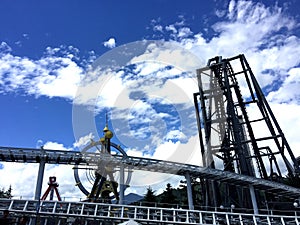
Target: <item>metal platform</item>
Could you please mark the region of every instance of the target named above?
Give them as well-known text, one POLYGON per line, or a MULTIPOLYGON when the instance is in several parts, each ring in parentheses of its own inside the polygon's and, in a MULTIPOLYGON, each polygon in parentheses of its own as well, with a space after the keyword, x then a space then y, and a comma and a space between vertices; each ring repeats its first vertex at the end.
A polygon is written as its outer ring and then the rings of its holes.
POLYGON ((8 209, 16 218, 26 214, 30 218, 30 224, 34 224, 35 220, 39 220, 39 224, 47 225, 48 224, 75 224, 117 224, 131 219, 143 224, 201 224, 230 225, 234 224, 241 225, 289 225, 287 224, 299 225, 300 217, 293 211, 289 216, 271 215, 264 214, 256 215, 244 213, 191 210, 135 206, 129 205, 122 205, 80 202, 39 201, 33 200, 18 200, 0 199, 0 211, 8 209), (83 223, 79 221, 84 221, 83 223))

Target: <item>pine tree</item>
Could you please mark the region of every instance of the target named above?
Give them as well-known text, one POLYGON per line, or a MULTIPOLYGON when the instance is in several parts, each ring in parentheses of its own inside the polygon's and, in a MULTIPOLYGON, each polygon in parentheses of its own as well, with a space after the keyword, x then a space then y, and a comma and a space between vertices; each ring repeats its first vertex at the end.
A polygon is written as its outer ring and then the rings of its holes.
POLYGON ((283 183, 284 183, 293 187, 300 188, 300 181, 299 177, 293 176, 289 174, 283 179, 283 183))
MULTIPOLYGON (((195 205, 199 205, 203 204, 203 196, 201 184, 200 180, 199 180, 196 178, 191 178, 192 191, 193 201, 194 201, 193 204, 195 205)), ((185 180, 181 180, 179 186, 181 191, 185 190, 181 196, 180 204, 188 205, 187 192, 187 183, 185 180)))
POLYGON ((147 191, 143 199, 143 202, 144 200, 146 206, 151 206, 155 205, 155 204, 157 201, 155 194, 155 190, 154 192, 150 186, 147 189, 147 191))
POLYGON ((174 190, 169 182, 166 187, 166 190, 163 192, 161 200, 162 203, 173 204, 179 203, 178 202, 177 200, 176 197, 173 192, 174 190))
POLYGON ((12 190, 11 185, 10 185, 8 190, 6 192, 3 187, 0 191, 0 198, 6 198, 11 199, 13 197, 12 194, 12 190))

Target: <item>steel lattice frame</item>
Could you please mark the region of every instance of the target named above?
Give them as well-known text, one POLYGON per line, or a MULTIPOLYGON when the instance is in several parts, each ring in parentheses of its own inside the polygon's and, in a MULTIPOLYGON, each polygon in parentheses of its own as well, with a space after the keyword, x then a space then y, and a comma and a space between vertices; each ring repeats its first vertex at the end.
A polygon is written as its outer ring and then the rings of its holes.
MULTIPOLYGON (((194 94, 195 105, 199 134, 202 156, 203 165, 212 168, 217 168, 222 170, 244 175, 280 182, 286 171, 289 176, 293 178, 298 177, 299 169, 299 165, 260 87, 244 55, 239 55, 232 58, 224 59, 217 57, 210 59, 206 67, 197 70, 197 74, 199 86, 199 93, 194 94), (248 114, 248 109, 255 110, 255 114, 256 118, 251 118, 248 114), (243 97, 241 89, 243 89, 243 97)), ((229 186, 222 187, 214 182, 203 181, 204 185, 204 193, 208 204, 240 204, 240 206, 247 207, 243 202, 250 195, 229 186), (221 187, 230 196, 229 200, 217 194, 221 187)))

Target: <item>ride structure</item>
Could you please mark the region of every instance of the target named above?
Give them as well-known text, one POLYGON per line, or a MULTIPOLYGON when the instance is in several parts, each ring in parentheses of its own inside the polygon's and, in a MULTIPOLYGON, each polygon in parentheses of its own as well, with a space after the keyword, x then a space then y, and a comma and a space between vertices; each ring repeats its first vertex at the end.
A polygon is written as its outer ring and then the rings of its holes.
MULTIPOLYGON (((80 160, 74 167, 74 176, 76 184, 79 188, 87 197, 86 201, 91 202, 102 202, 111 203, 112 199, 119 203, 123 203, 124 193, 125 189, 128 185, 130 181, 131 177, 131 172, 127 172, 126 181, 125 178, 125 174, 124 167, 114 167, 108 163, 104 162, 100 163, 91 162, 92 164, 90 168, 85 168, 89 165, 84 165, 84 169, 80 167, 80 160), (86 174, 89 180, 92 185, 91 191, 88 190, 83 184, 80 177, 78 172, 81 168, 93 173, 86 174), (116 182, 116 174, 118 173, 120 179, 116 182)), ((113 132, 108 129, 107 118, 106 120, 106 125, 103 130, 104 136, 98 141, 91 140, 90 144, 85 147, 82 151, 83 157, 90 153, 97 153, 105 155, 111 157, 113 153, 122 155, 123 160, 128 156, 121 146, 110 141, 113 136, 113 132)))
MULTIPOLYGON (((288 176, 291 179, 299 181, 299 174, 300 170, 298 162, 291 149, 257 81, 244 55, 239 55, 225 60, 218 56, 209 60, 206 67, 197 70, 197 75, 199 87, 199 93, 194 94, 195 106, 201 149, 203 166, 248 176, 281 183, 284 181, 284 176, 288 176), (251 110, 251 116, 249 116, 248 110, 251 110)), ((203 192, 206 204, 217 206, 234 204, 242 208, 248 208, 252 205, 248 204, 260 195, 257 191, 256 194, 252 189, 248 190, 242 189, 234 185, 226 185, 213 181, 202 180, 203 192)), ((260 196, 257 202, 259 207, 272 201, 275 201, 276 196, 272 195, 262 197, 260 196)))

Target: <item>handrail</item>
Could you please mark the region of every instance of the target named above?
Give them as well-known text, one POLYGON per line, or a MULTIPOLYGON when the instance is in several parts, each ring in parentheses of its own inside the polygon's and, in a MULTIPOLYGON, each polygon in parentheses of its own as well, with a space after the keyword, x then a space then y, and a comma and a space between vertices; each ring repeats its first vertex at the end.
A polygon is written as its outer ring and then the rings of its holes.
POLYGON ((166 208, 151 207, 127 205, 107 204, 101 203, 79 202, 40 201, 34 200, 0 199, 0 212, 7 209, 12 213, 19 215, 20 214, 25 214, 30 217, 35 218, 39 216, 45 218, 68 218, 72 217, 76 218, 80 218, 103 221, 109 219, 113 221, 123 221, 132 219, 140 223, 145 224, 150 222, 155 223, 190 224, 224 224, 228 225, 235 224, 247 225, 254 224, 271 225, 276 224, 280 225, 293 224, 299 224, 300 218, 296 213, 291 212, 291 215, 274 215, 260 214, 258 215, 246 213, 228 212, 214 211, 194 210, 166 208))

